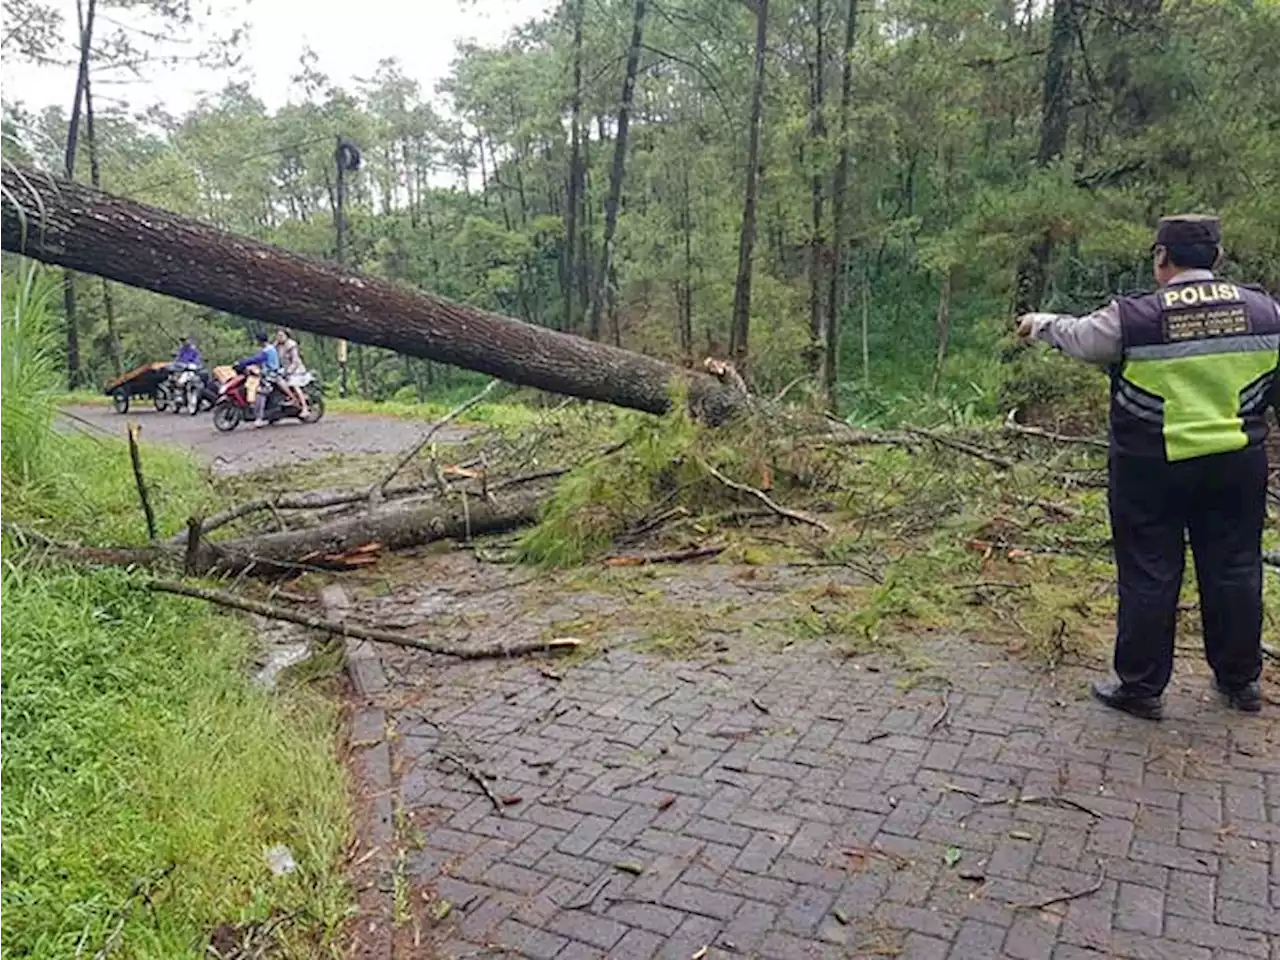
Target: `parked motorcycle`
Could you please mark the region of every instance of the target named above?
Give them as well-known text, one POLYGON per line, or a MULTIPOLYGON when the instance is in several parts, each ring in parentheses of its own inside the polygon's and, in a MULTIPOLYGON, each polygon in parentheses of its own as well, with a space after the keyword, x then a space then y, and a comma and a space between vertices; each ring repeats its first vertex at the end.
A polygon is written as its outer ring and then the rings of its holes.
POLYGON ((281 383, 259 377, 256 366, 244 370, 237 370, 236 374, 221 384, 219 395, 213 409, 214 428, 222 432, 232 431, 244 420, 252 420, 254 416, 254 402, 250 398, 251 393, 262 390, 266 395, 263 419, 270 424, 285 418, 294 417, 306 423, 317 423, 324 414, 324 402, 322 384, 308 373, 300 386, 307 396, 308 414, 304 420, 301 409, 281 383), (254 383, 254 390, 249 389, 254 383))

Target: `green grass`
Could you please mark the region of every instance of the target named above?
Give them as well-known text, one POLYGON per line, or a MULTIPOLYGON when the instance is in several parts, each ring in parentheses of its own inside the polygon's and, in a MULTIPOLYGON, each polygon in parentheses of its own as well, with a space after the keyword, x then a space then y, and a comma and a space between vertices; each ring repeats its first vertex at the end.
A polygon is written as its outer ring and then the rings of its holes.
MULTIPOLYGON (((442 417, 477 391, 470 391, 465 395, 456 397, 452 395, 419 403, 410 401, 375 401, 358 398, 325 398, 328 410, 342 413, 369 414, 430 422, 442 417)), ((455 421, 460 425, 476 424, 501 428, 517 429, 530 427, 538 423, 547 411, 523 403, 522 402, 481 402, 467 411, 455 421)))
POLYGON ((5 611, 3 765, 3 956, 70 957, 82 939, 90 957, 105 944, 122 916, 126 919, 116 956, 198 957, 213 926, 264 918, 274 910, 300 910, 293 936, 311 946, 332 936, 344 915, 347 897, 335 868, 347 828, 343 776, 332 749, 336 712, 317 697, 298 690, 277 699, 250 687, 242 668, 251 643, 248 629, 203 607, 142 592, 131 572, 55 570, 5 560, 3 581, 5 611), (270 875, 262 851, 278 842, 290 846, 300 870, 280 880, 270 875), (129 897, 137 881, 172 870, 152 891, 152 910, 129 897))
MULTIPOLYGON (((212 929, 223 923, 238 926, 287 912, 291 919, 279 927, 285 956, 331 955, 350 900, 338 866, 348 826, 344 773, 335 755, 336 710, 317 693, 296 687, 272 696, 254 687, 245 675, 253 638, 245 623, 189 601, 148 593, 139 572, 117 569, 86 571, 23 553, 6 535, 0 569, 5 626, 0 672, 5 717, 0 742, 3 896, 0 957, 201 957, 212 929), (282 879, 271 875, 262 851, 280 842, 290 846, 299 867, 282 879)), ((4 520, 66 539, 105 543, 142 542, 146 536, 125 444, 50 430, 57 375, 48 305, 32 295, 41 282, 15 284, 7 277, 2 325, 6 365, 2 404, 4 520)), ((189 512, 216 505, 199 467, 179 451, 145 447, 144 466, 162 533, 176 532, 189 512)))
POLYGON ((60 393, 57 398, 57 405, 62 406, 71 406, 76 405, 110 407, 113 399, 100 391, 82 388, 74 391, 60 393))
POLYGON ((59 371, 56 359, 54 332, 49 319, 49 308, 58 288, 54 274, 28 266, 5 280, 0 298, 0 314, 3 318, 3 349, 0 353, 0 394, 3 398, 3 416, 0 420, 0 474, 4 479, 6 501, 10 485, 32 487, 46 472, 46 461, 51 445, 51 428, 59 371))
MULTIPOLYGON (((62 539, 105 545, 145 543, 147 534, 127 447, 123 440, 72 433, 57 435, 48 452, 49 470, 33 484, 5 484, 5 519, 62 539)), ((144 475, 161 538, 184 530, 186 518, 196 513, 209 514, 220 504, 201 468, 181 450, 166 446, 143 444, 140 448, 144 475)))

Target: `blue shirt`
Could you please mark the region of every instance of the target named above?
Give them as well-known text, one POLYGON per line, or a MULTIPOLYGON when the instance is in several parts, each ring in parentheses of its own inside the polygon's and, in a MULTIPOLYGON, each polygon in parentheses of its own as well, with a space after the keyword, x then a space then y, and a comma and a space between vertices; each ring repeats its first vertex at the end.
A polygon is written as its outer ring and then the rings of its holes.
POLYGON ((271 373, 278 372, 281 366, 277 349, 273 344, 269 343, 257 353, 240 362, 242 366, 256 364, 262 367, 264 373, 271 373))
POLYGON ((199 349, 193 344, 184 343, 179 349, 174 360, 180 364, 184 364, 196 366, 200 366, 202 361, 201 355, 199 349))

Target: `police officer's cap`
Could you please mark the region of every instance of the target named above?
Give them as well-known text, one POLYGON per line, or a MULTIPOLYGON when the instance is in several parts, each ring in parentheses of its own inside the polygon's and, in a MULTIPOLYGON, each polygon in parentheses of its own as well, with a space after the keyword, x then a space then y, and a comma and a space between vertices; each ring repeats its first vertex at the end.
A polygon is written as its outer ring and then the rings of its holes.
POLYGON ((1155 244, 1163 246, 1182 245, 1218 245, 1221 239, 1219 217, 1199 214, 1180 214, 1161 218, 1156 235, 1155 244))

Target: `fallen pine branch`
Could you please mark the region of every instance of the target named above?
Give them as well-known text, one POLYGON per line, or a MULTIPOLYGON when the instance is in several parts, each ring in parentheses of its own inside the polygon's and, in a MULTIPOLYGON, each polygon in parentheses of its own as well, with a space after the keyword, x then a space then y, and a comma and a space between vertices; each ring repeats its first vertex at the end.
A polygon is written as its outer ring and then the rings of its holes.
MULTIPOLYGON (((251 500, 206 517, 202 525, 203 535, 251 514, 264 511, 309 511, 348 506, 365 502, 369 499, 369 487, 323 493, 283 493, 251 500)), ((489 484, 489 493, 565 476, 574 467, 550 467, 503 479, 489 484)), ((385 488, 382 495, 384 500, 401 499, 426 491, 439 492, 439 482, 434 480, 385 488)), ((611 445, 588 458, 584 463, 613 454, 627 445, 629 441, 625 440, 611 445)), ((187 541, 186 531, 169 539, 168 544, 175 547, 183 546, 187 541)), ((478 460, 459 464, 457 469, 468 469, 476 464, 478 460)))
POLYGON ((464 659, 500 658, 547 652, 557 652, 578 647, 582 641, 570 638, 560 638, 549 641, 527 641, 493 644, 482 647, 464 648, 386 630, 306 614, 225 591, 200 587, 176 581, 156 579, 146 582, 145 588, 154 591, 198 599, 220 606, 233 608, 340 636, 422 650, 432 653, 464 659))
POLYGON ((734 481, 706 462, 699 459, 698 462, 707 473, 729 488, 753 496, 776 514, 791 520, 816 527, 826 533, 831 535, 832 529, 826 523, 805 513, 781 506, 759 489, 734 481))
POLYGON ((957 439, 943 436, 933 431, 911 426, 904 427, 907 433, 927 439, 940 446, 946 447, 979 459, 1001 469, 1008 470, 1013 468, 1013 461, 982 448, 957 439))
POLYGON ((424 436, 400 458, 392 469, 380 480, 373 485, 368 492, 369 499, 376 500, 382 496, 390 482, 425 448, 440 429, 479 403, 503 381, 494 378, 477 394, 455 407, 431 425, 424 436))
POLYGON ((1106 451, 1110 448, 1107 441, 1091 437, 1085 437, 1063 434, 1041 428, 1018 423, 1016 419, 1017 409, 1009 411, 1004 424, 1004 430, 1010 433, 1065 444, 1076 444, 1106 451))
MULTIPOLYGON (((247 501, 214 514, 204 520, 201 531, 205 534, 251 514, 264 511, 301 511, 318 510, 357 503, 368 500, 368 488, 327 493, 283 493, 247 501)), ((391 488, 383 495, 388 498, 400 498, 434 488, 434 483, 418 483, 391 488)), ((174 537, 167 541, 175 546, 186 542, 185 532, 174 537)))
POLYGON ((727 545, 722 544, 697 547, 674 551, 631 555, 618 555, 607 557, 602 561, 604 565, 612 567, 635 566, 664 563, 677 563, 719 555, 725 551, 727 545))
POLYGON ((1023 496, 1013 496, 1014 501, 1022 505, 1039 507, 1047 512, 1053 513, 1069 520, 1076 520, 1083 517, 1083 512, 1077 508, 1046 499, 1023 496))

